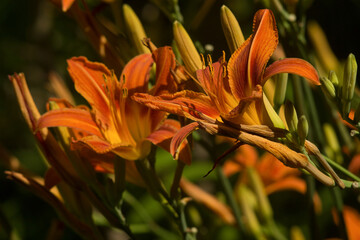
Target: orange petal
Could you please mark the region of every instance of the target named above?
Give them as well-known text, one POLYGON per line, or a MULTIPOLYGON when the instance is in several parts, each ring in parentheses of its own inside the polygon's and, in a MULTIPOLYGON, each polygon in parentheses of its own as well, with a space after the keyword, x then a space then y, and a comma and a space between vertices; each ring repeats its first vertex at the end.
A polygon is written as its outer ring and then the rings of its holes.
POLYGON ((62 0, 62 11, 65 12, 68 10, 75 1, 76 0, 62 0))
POLYGON ((253 38, 249 55, 248 70, 248 80, 251 84, 252 88, 258 84, 261 84, 262 75, 268 61, 275 50, 278 44, 278 34, 276 25, 275 18, 271 10, 265 9, 256 12, 254 19, 254 27, 253 25, 254 38, 253 38))
POLYGON ((298 192, 302 194, 305 194, 306 192, 306 185, 305 181, 299 178, 295 177, 287 177, 289 178, 285 178, 273 183, 266 186, 265 189, 265 190, 268 195, 278 191, 285 190, 293 190, 298 192))
POLYGON ((137 56, 128 62, 125 67, 122 73, 120 78, 120 82, 125 81, 124 85, 128 90, 128 95, 131 96, 136 92, 144 93, 147 92, 148 88, 149 73, 151 65, 153 64, 153 60, 151 54, 143 54, 138 56, 137 56))
POLYGON ((104 124, 111 125, 109 103, 109 101, 105 91, 106 81, 111 81, 113 77, 114 77, 106 66, 100 63, 92 62, 88 61, 86 57, 75 57, 68 60, 68 70, 75 84, 76 89, 88 102, 96 112, 96 117, 104 124))
POLYGON ((94 121, 90 112, 84 110, 72 108, 67 108, 63 109, 53 110, 48 112, 41 116, 42 117, 38 120, 37 127, 38 129, 50 127, 55 127, 62 126, 79 129, 84 131, 98 136, 102 136, 100 132, 98 127, 94 121))
POLYGON ((357 211, 353 208, 346 206, 345 205, 343 211, 345 223, 348 234, 349 240, 353 240, 360 239, 360 233, 359 229, 360 223, 360 215, 358 211, 357 211))
POLYGON ((348 167, 349 171, 355 174, 359 174, 360 172, 360 154, 358 154, 354 156, 351 161, 348 167))
POLYGON ((196 201, 205 206, 211 210, 216 214, 224 221, 228 224, 233 225, 231 224, 235 224, 235 219, 233 215, 228 206, 225 205, 212 195, 206 192, 194 184, 182 178, 180 182, 180 186, 181 188, 185 193, 196 201))
POLYGON ((151 108, 155 110, 159 110, 178 115, 186 117, 193 120, 213 119, 214 120, 219 117, 219 113, 217 109, 213 106, 211 99, 204 94, 190 91, 182 91, 174 94, 164 94, 160 96, 153 96, 146 94, 136 93, 133 97, 134 100, 151 108))
POLYGON ((153 95, 159 95, 163 93, 168 93, 166 92, 172 93, 176 91, 176 83, 171 72, 171 71, 175 69, 176 65, 175 61, 175 57, 171 47, 163 47, 156 49, 153 53, 153 57, 156 63, 156 85, 155 85, 153 90, 152 91, 153 95))
POLYGON ((320 85, 319 77, 317 72, 316 70, 311 64, 304 60, 296 58, 288 58, 280 60, 279 60, 273 63, 266 68, 263 78, 262 83, 264 85, 265 81, 274 75, 281 73, 290 73, 299 75, 307 79, 312 83, 316 85, 320 85))
MULTIPOLYGON (((189 124, 177 131, 177 132, 174 136, 171 141, 170 148, 170 152, 172 156, 176 159, 179 159, 180 155, 179 155, 186 145, 186 139, 191 133, 199 128, 199 124, 196 122, 194 122, 189 124)), ((189 158, 187 159, 182 159, 186 164, 190 165, 191 161, 191 159, 189 158)))
POLYGON ((272 12, 266 9, 264 10, 260 10, 255 14, 254 19, 253 35, 252 35, 245 41, 241 47, 234 52, 229 61, 228 67, 229 79, 229 85, 234 96, 239 100, 251 94, 252 90, 256 85, 261 83, 262 75, 268 61, 275 49, 278 43, 278 36, 275 19, 272 12))
MULTIPOLYGON (((152 143, 161 147, 169 152, 170 152, 170 144, 171 140, 181 127, 180 123, 178 121, 171 119, 166 119, 159 129, 150 134, 147 138, 147 140, 151 141, 152 143)), ((189 165, 190 165, 191 161, 191 150, 186 140, 181 144, 179 154, 179 160, 180 160, 189 165)))

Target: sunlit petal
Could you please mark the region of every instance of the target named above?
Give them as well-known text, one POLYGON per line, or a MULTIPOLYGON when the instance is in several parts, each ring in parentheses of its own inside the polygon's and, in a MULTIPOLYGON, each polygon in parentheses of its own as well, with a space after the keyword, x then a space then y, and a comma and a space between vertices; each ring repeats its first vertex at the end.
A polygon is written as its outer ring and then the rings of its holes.
POLYGON ((97 136, 102 136, 100 132, 98 127, 94 121, 90 112, 84 110, 72 108, 67 108, 63 109, 53 110, 48 112, 41 116, 42 117, 38 120, 37 127, 38 129, 50 127, 55 127, 62 126, 79 129, 81 130, 97 136))
POLYGON ((266 68, 265 72, 263 77, 262 84, 268 79, 274 75, 281 73, 290 73, 299 75, 307 79, 312 83, 316 85, 320 85, 319 77, 317 72, 316 70, 311 64, 304 60, 296 58, 284 58, 286 59, 279 60, 273 63, 266 68))

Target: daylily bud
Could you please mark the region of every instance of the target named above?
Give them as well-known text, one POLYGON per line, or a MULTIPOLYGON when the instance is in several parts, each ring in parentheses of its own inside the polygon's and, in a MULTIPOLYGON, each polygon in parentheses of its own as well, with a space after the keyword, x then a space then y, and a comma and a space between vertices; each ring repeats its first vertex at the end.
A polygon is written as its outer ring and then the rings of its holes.
POLYGON ((296 132, 298 124, 298 119, 296 111, 292 102, 288 101, 286 101, 285 106, 285 116, 288 127, 291 132, 296 132))
POLYGON ((305 239, 303 232, 302 234, 301 228, 297 226, 292 226, 290 232, 291 230, 291 240, 305 240, 306 238, 305 239))
POLYGON ((350 111, 351 103, 351 101, 354 95, 354 91, 356 82, 357 66, 356 60, 354 55, 350 53, 345 63, 344 69, 344 73, 341 86, 340 92, 340 96, 342 104, 342 112, 343 116, 347 116, 350 111))
POLYGON ((275 79, 275 87, 274 102, 275 106, 279 106, 283 104, 284 103, 287 87, 288 77, 288 73, 280 73, 282 74, 278 74, 275 79))
POLYGON ((273 216, 273 212, 266 194, 264 186, 257 172, 252 168, 248 168, 247 170, 251 185, 256 195, 259 205, 259 211, 262 216, 264 220, 271 220, 273 216))
POLYGON ((335 88, 332 82, 326 77, 321 77, 321 88, 322 88, 324 93, 325 93, 331 97, 334 98, 336 96, 335 89, 335 88))
POLYGON ((350 53, 345 63, 344 70, 342 92, 341 98, 344 100, 351 101, 354 95, 354 91, 356 82, 357 68, 357 63, 354 55, 350 53))
POLYGON ((328 79, 329 77, 329 79, 332 83, 334 86, 338 86, 339 85, 339 81, 337 76, 335 72, 334 71, 330 71, 329 74, 328 79))
POLYGON ((128 36, 129 36, 132 43, 135 47, 138 54, 149 53, 149 51, 147 47, 143 45, 142 41, 145 37, 146 39, 146 34, 142 25, 139 19, 133 10, 129 5, 125 4, 123 6, 123 11, 125 23, 126 28, 128 32, 128 36))
POLYGON ((229 8, 224 5, 221 8, 220 14, 221 22, 225 37, 231 53, 235 52, 242 44, 245 40, 241 29, 239 24, 234 15, 229 8))
POLYGON ((190 73, 190 74, 194 75, 197 70, 202 68, 202 64, 200 56, 198 52, 195 47, 195 46, 190 37, 182 25, 177 21, 176 20, 173 24, 173 29, 174 39, 175 41, 183 61, 186 68, 190 73))
POLYGON ((303 145, 304 145, 306 138, 308 134, 308 128, 309 130, 308 122, 304 114, 299 118, 297 127, 297 131, 299 138, 300 144, 303 145))

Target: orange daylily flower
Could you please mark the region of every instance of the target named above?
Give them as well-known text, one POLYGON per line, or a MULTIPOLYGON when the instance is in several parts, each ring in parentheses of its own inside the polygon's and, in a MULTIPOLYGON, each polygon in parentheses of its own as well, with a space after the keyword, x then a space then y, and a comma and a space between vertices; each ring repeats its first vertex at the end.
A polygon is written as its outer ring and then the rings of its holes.
POLYGON ((247 167, 251 167, 255 168, 262 180, 264 184, 266 193, 270 194, 277 191, 284 190, 288 189, 297 191, 300 193, 305 194, 306 190, 306 184, 303 179, 299 178, 300 172, 296 169, 287 167, 278 161, 272 154, 265 153, 260 159, 255 148, 249 145, 242 145, 236 150, 235 155, 232 159, 228 160, 224 165, 223 170, 226 175, 229 176, 246 168, 247 167))
MULTIPOLYGON (((232 55, 228 63, 223 56, 217 63, 212 63, 210 57, 208 58, 209 66, 204 69, 200 69, 196 72, 198 84, 202 87, 204 93, 187 90, 171 94, 164 94, 160 96, 151 96, 147 94, 137 93, 133 97, 136 101, 144 104, 154 109, 160 110, 186 117, 198 122, 223 123, 259 125, 261 124, 272 125, 265 111, 262 99, 263 98, 262 87, 267 80, 274 75, 281 73, 291 73, 303 76, 315 84, 319 84, 318 74, 312 65, 303 60, 295 58, 288 58, 276 61, 266 68, 267 63, 278 45, 278 35, 274 16, 270 10, 265 9, 257 12, 254 18, 253 33, 232 55)), ((199 125, 194 124, 192 130, 190 127, 185 130, 189 131, 193 131, 199 127, 199 125)), ((186 136, 188 133, 181 135, 186 136)))
MULTIPOLYGON (((172 120, 165 120, 167 113, 155 111, 134 101, 130 97, 136 92, 148 93, 156 95, 166 92, 173 92, 177 89, 170 71, 175 68, 175 59, 171 49, 168 46, 154 50, 153 54, 145 54, 137 56, 126 65, 119 79, 103 64, 88 61, 85 57, 74 57, 68 61, 68 70, 75 84, 76 90, 87 100, 91 107, 90 109, 76 107, 53 110, 42 115, 38 122, 38 128, 63 126, 79 130, 88 134, 73 139, 72 146, 78 149, 85 146, 100 154, 112 152, 127 160, 135 160, 144 158, 149 154, 151 142, 160 143, 171 137, 175 133, 174 129, 181 128, 172 120), (156 85, 148 91, 149 72, 154 61, 156 65, 156 85)), ((190 163, 189 154, 181 160, 190 163)))

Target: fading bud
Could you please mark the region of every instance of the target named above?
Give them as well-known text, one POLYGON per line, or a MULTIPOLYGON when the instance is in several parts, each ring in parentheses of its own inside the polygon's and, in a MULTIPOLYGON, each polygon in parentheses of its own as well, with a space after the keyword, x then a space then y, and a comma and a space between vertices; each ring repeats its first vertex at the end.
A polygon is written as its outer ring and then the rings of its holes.
POLYGON ((345 63, 344 70, 344 72, 342 84, 342 92, 341 99, 347 101, 351 101, 354 95, 354 91, 356 82, 357 68, 357 63, 354 55, 350 53, 345 63))
POLYGON ((335 88, 332 82, 326 77, 321 77, 320 82, 321 80, 321 87, 324 93, 325 93, 331 97, 332 98, 334 98, 336 95, 335 88))
POLYGON ((306 119, 305 115, 303 115, 299 118, 297 128, 297 132, 299 137, 299 141, 302 146, 304 145, 306 138, 307 137, 309 128, 307 119, 306 119))
POLYGON ((188 34, 182 25, 177 21, 176 20, 173 24, 173 29, 174 39, 176 43, 178 49, 180 53, 182 59, 186 68, 189 72, 190 74, 194 75, 197 70, 202 68, 202 62, 199 54, 195 47, 194 43, 193 42, 188 34))
POLYGON ((245 40, 241 29, 239 24, 234 15, 229 8, 224 5, 221 7, 220 16, 221 22, 225 37, 231 53, 235 52, 242 44, 245 40))
POLYGON ((292 102, 288 101, 286 101, 285 106, 285 118, 287 123, 288 129, 289 127, 290 132, 296 132, 298 124, 298 119, 296 111, 294 106, 292 102))
POLYGON ((339 81, 337 76, 334 70, 333 72, 332 69, 329 73, 329 76, 328 77, 330 81, 331 81, 334 86, 338 86, 339 85, 339 81))
POLYGON ((145 37, 146 39, 146 34, 142 25, 139 19, 133 10, 129 5, 125 4, 123 6, 123 11, 126 29, 128 33, 128 36, 133 46, 135 46, 136 50, 138 54, 149 53, 149 51, 147 47, 143 45, 142 41, 145 37))
POLYGON ((288 73, 280 73, 282 74, 278 74, 275 79, 275 87, 274 102, 275 106, 279 106, 283 104, 284 103, 287 87, 288 77, 288 73))

